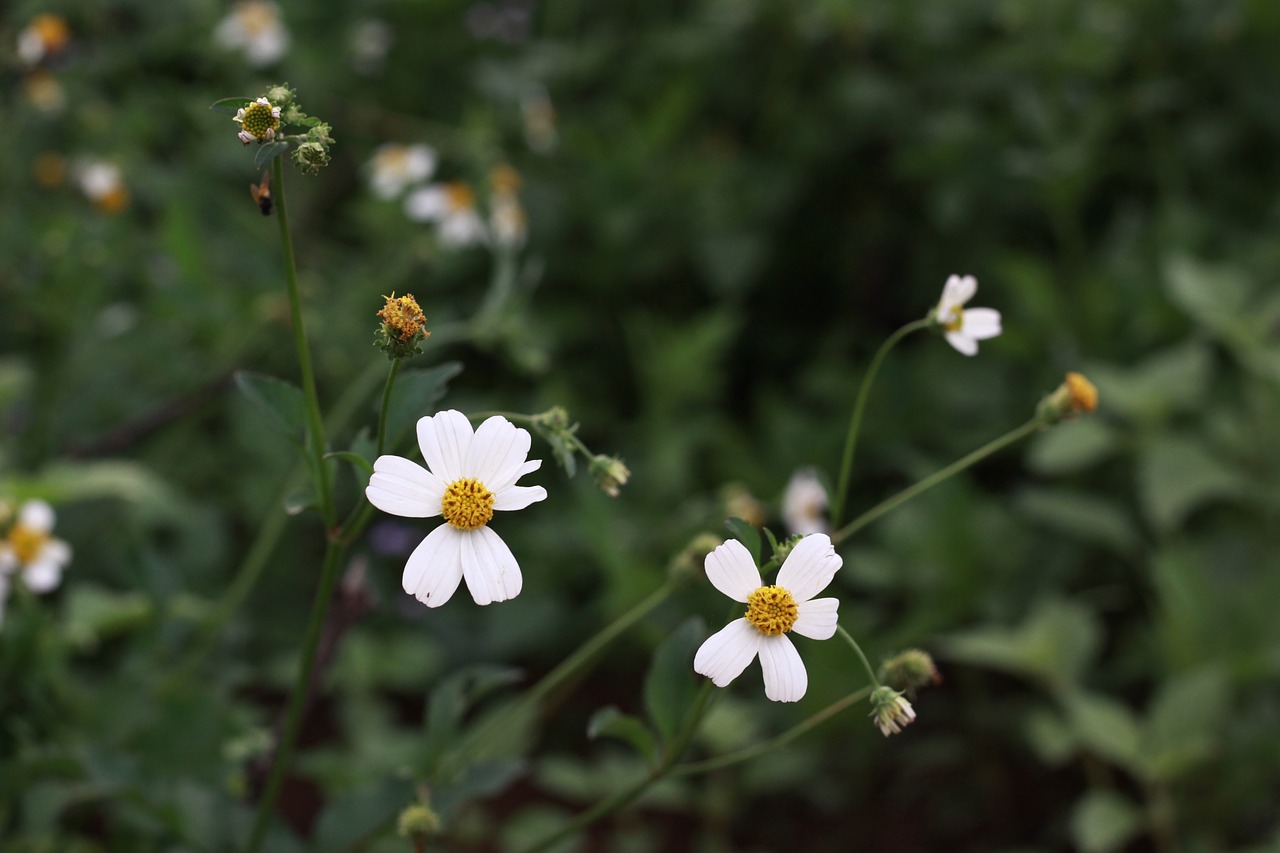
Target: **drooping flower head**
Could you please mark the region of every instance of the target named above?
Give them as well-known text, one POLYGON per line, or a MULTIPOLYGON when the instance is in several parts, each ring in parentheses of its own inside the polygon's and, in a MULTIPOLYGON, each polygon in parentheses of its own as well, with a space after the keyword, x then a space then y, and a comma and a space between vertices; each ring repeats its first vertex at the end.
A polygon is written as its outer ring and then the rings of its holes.
POLYGON ((774 585, 765 586, 751 554, 739 541, 729 540, 706 556, 705 569, 708 579, 720 592, 748 606, 745 614, 706 640, 695 655, 694 670, 722 688, 734 680, 757 656, 760 660, 767 698, 783 702, 798 701, 807 691, 807 673, 796 649, 787 635, 793 632, 812 639, 828 639, 836 633, 839 601, 834 598, 812 598, 829 584, 842 563, 827 534, 815 534, 801 539, 784 561, 774 585))
POLYGON ((274 63, 283 56, 289 46, 289 34, 284 25, 278 4, 266 0, 241 0, 218 25, 215 31, 215 39, 223 48, 242 51, 248 63, 256 67, 263 67, 274 63))
POLYGON ((501 416, 489 417, 474 432, 466 416, 452 409, 419 419, 416 430, 427 469, 403 457, 385 455, 378 458, 365 494, 374 506, 396 516, 419 518, 443 516, 445 523, 435 528, 410 555, 402 579, 404 589, 431 608, 447 602, 463 579, 477 604, 483 605, 514 598, 522 589, 522 575, 514 556, 500 537, 488 525, 496 511, 515 511, 547 498, 543 486, 516 486, 517 479, 540 468, 541 460, 526 460, 531 444, 530 434, 501 416))
POLYGON ((871 715, 884 737, 899 733, 916 719, 916 715, 909 701, 898 691, 886 686, 881 686, 875 689, 870 698, 872 708, 871 715))
POLYGON ((274 140, 280 125, 281 110, 278 106, 274 106, 264 97, 259 97, 253 102, 239 109, 232 120, 242 126, 237 136, 246 146, 254 141, 267 142, 274 140))
POLYGON ((12 582, 11 575, 20 578, 23 584, 34 593, 41 594, 51 591, 60 584, 63 568, 71 561, 72 551, 67 543, 52 536, 56 516, 51 506, 43 500, 30 500, 23 505, 8 532, 0 542, 0 619, 3 613, 3 604, 12 582))
POLYGON ((934 319, 944 330, 947 341, 958 351, 971 357, 978 352, 978 341, 996 337, 1001 333, 1001 315, 997 310, 986 308, 964 309, 964 305, 976 294, 977 282, 973 276, 962 276, 952 275, 947 279, 941 299, 934 312, 934 319))

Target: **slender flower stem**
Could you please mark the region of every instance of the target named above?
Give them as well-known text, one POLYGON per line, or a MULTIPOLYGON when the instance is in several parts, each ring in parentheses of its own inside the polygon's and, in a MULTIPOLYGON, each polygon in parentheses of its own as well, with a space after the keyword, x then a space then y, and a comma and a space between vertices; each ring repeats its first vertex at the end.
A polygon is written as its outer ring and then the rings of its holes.
POLYGON ((786 745, 847 708, 861 701, 871 694, 872 688, 868 686, 859 689, 821 710, 785 732, 766 742, 715 758, 696 762, 675 765, 671 770, 671 774, 675 776, 695 775, 720 769, 734 765, 768 753, 786 745))
POLYGON ((893 333, 881 346, 876 353, 861 383, 851 418, 846 438, 838 481, 832 505, 831 523, 836 528, 842 521, 853 464, 857 440, 865 407, 873 382, 886 355, 897 343, 911 333, 928 327, 931 321, 927 318, 906 324, 893 333))
POLYGON ((1045 425, 1039 417, 1033 417, 1030 421, 981 447, 958 460, 880 503, 863 513, 832 535, 832 541, 838 544, 859 530, 893 509, 1000 450, 1036 432, 1045 425))
POLYGON ((853 649, 859 658, 867 672, 873 688, 877 688, 881 686, 874 670, 871 666, 864 652, 854 638, 841 626, 837 624, 837 631, 853 649))
POLYGON ((319 640, 326 620, 338 574, 341 557, 345 549, 331 540, 326 547, 321 575, 303 645, 302 657, 294 687, 290 698, 285 724, 275 751, 268 780, 258 804, 258 810, 250 839, 245 849, 247 853, 256 853, 261 844, 286 772, 291 762, 313 672, 319 640))
POLYGON ((289 228, 284 172, 281 156, 272 159, 273 193, 285 263, 285 269, 292 324, 305 398, 313 466, 321 513, 326 525, 331 527, 336 516, 328 462, 324 458, 326 447, 325 431, 321 413, 315 379, 301 308, 294 249, 289 228))
POLYGON ((665 775, 665 768, 659 768, 646 775, 630 786, 600 801, 565 824, 552 834, 542 839, 525 849, 521 853, 539 853, 550 848, 562 840, 627 805, 631 803, 665 775))
POLYGON ((385 444, 387 420, 391 395, 395 381, 401 365, 401 359, 394 359, 385 383, 380 406, 375 456, 382 456, 385 444))

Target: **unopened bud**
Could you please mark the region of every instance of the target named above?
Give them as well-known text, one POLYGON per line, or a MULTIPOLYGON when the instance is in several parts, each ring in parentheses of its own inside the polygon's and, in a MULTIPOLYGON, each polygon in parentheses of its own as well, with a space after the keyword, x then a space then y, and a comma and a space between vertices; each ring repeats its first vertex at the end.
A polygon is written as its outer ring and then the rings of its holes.
POLYGON ((1073 418, 1083 413, 1092 413, 1098 408, 1099 396, 1096 387, 1082 374, 1075 372, 1069 372, 1060 386, 1042 400, 1037 409, 1037 414, 1047 424, 1055 424, 1063 420, 1073 418))
POLYGON ((879 679, 891 687, 905 692, 914 698, 914 692, 919 688, 931 684, 935 685, 940 683, 942 678, 931 656, 920 649, 908 649, 890 658, 883 663, 879 671, 879 679))

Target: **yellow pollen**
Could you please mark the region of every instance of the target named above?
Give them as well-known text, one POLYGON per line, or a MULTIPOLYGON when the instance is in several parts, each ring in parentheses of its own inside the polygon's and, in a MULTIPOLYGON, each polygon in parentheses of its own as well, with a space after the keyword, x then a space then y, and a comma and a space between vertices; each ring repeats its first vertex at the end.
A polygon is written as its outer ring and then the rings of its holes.
POLYGON ((390 296, 384 296, 385 306, 376 314, 387 326, 398 333, 401 340, 408 340, 422 331, 425 337, 431 334, 423 331, 427 319, 412 294, 396 297, 394 293, 390 296))
POLYGON ((18 560, 24 564, 29 564, 37 558, 50 538, 46 533, 18 524, 11 529, 8 537, 10 546, 18 560))
POLYGON ((798 606, 790 592, 784 588, 776 586, 766 586, 759 588, 748 596, 747 602, 748 608, 744 617, 762 633, 771 636, 776 636, 789 632, 792 628, 798 616, 798 606))
POLYGON ((950 318, 943 323, 945 329, 950 332, 957 332, 963 327, 963 308, 959 305, 951 307, 950 314, 950 318))
POLYGON ((447 487, 442 500, 442 515, 454 528, 462 530, 473 530, 484 526, 493 518, 494 495, 484 485, 474 478, 457 479, 447 487))
POLYGON ((1096 411, 1098 404, 1098 393, 1096 387, 1085 377, 1081 374, 1076 372, 1070 372, 1066 374, 1065 383, 1069 391, 1074 411, 1090 413, 1096 411))
POLYGON ((466 184, 462 182, 447 183, 444 188, 449 209, 454 212, 459 212, 473 209, 476 203, 474 191, 466 184))

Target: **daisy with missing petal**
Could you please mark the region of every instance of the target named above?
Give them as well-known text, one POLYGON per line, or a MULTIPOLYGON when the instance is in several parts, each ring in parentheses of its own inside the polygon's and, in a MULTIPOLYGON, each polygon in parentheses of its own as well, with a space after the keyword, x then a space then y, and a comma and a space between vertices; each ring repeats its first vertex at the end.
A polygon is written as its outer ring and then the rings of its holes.
POLYGON ((41 594, 51 591, 60 584, 64 566, 71 561, 72 551, 67 543, 51 535, 56 517, 53 508, 43 500, 30 500, 23 505, 14 524, 0 544, 0 597, 6 597, 11 583, 10 575, 15 575, 34 593, 41 594))
POLYGON ((975 277, 951 275, 947 280, 941 299, 934 312, 936 322, 943 327, 947 341, 958 351, 970 357, 978 353, 978 341, 995 337, 1001 334, 1001 315, 997 310, 986 308, 963 309, 963 306, 976 294, 977 284, 975 277))
POLYGON ((786 634, 793 632, 812 639, 829 639, 836 632, 838 600, 834 598, 812 598, 829 584, 842 563, 827 534, 813 534, 796 544, 778 572, 776 585, 764 586, 752 556, 740 542, 730 539, 706 556, 705 571, 716 589, 747 606, 746 614, 707 639, 695 654, 694 671, 710 678, 716 686, 725 687, 759 656, 768 699, 789 703, 801 699, 807 690, 807 673, 795 647, 786 634))
POLYGON ((484 605, 513 598, 522 590, 522 575, 514 556, 500 537, 487 526, 495 511, 515 511, 547 498, 543 486, 515 486, 517 479, 540 468, 541 460, 526 460, 532 440, 529 433, 500 416, 489 417, 474 432, 466 416, 452 409, 418 420, 417 434, 427 469, 403 457, 385 455, 378 458, 365 494, 374 506, 396 516, 420 518, 443 516, 445 523, 433 530, 410 555, 403 576, 403 588, 431 608, 447 602, 463 579, 477 604, 484 605))

